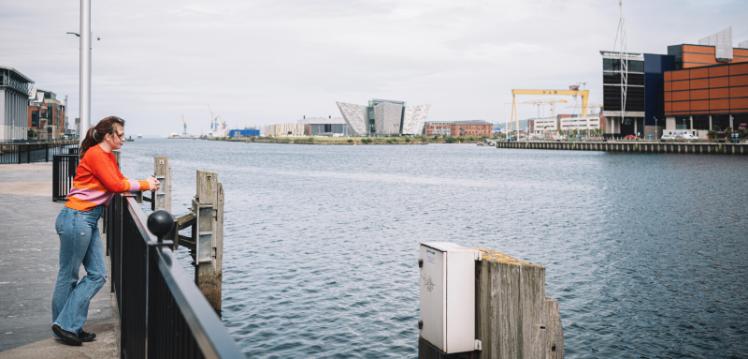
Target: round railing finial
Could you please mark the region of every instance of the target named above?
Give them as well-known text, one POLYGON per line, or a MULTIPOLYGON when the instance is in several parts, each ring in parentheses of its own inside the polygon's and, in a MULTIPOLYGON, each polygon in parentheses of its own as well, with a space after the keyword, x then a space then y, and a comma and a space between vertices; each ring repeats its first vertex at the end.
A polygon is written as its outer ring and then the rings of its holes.
POLYGON ((148 229, 160 239, 161 239, 167 234, 171 231, 174 225, 174 219, 172 215, 167 211, 163 210, 157 210, 152 213, 148 216, 147 223, 148 229))

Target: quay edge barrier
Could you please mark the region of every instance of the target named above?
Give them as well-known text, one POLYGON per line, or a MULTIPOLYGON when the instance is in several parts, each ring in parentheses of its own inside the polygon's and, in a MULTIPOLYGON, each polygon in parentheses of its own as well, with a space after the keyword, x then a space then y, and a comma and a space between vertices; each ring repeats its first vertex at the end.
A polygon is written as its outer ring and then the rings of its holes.
POLYGON ((0 164, 18 164, 40 162, 49 162, 54 155, 63 154, 67 151, 71 151, 70 148, 77 148, 77 141, 73 140, 69 141, 29 142, 0 142, 0 164))
POLYGON ((73 154, 53 155, 52 186, 52 200, 56 202, 59 201, 65 201, 70 190, 73 182, 79 161, 79 157, 77 154, 77 147, 73 154))
POLYGON ((729 155, 748 155, 748 143, 724 143, 702 142, 619 142, 612 141, 604 142, 573 142, 541 141, 522 141, 514 142, 496 141, 493 145, 497 148, 524 149, 574 150, 587 150, 609 152, 654 153, 704 154, 729 155))
POLYGON ((212 307, 178 262, 170 247, 172 242, 159 239, 149 232, 145 215, 132 194, 116 194, 108 207, 104 217, 108 255, 111 259, 111 289, 115 294, 120 315, 120 352, 122 358, 245 358, 212 307))

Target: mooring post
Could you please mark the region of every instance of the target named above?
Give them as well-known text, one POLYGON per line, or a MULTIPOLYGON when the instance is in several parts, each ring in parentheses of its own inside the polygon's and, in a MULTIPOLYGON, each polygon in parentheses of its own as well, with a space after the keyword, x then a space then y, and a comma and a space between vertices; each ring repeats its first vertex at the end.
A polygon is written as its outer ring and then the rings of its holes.
POLYGON ((221 314, 222 260, 223 242, 222 238, 223 232, 223 191, 215 173, 197 170, 196 179, 197 194, 193 200, 193 212, 196 216, 195 223, 196 240, 195 245, 195 281, 205 297, 219 315, 221 314))
POLYGON ((481 359, 511 358, 563 358, 563 331, 560 319, 558 303, 553 299, 545 297, 545 270, 543 266, 520 260, 493 250, 481 249, 481 261, 477 263, 477 298, 478 338, 482 343, 481 359))
MULTIPOLYGON (((486 249, 474 250, 479 253, 469 277, 474 277, 474 286, 442 284, 443 275, 459 282, 464 270, 444 265, 446 259, 430 254, 429 249, 440 245, 444 251, 450 247, 441 243, 425 243, 422 247, 419 263, 421 270, 421 314, 418 359, 478 358, 483 359, 558 359, 564 356, 563 330, 557 300, 545 297, 545 267, 518 259, 494 250, 486 249), (456 345, 464 340, 465 330, 449 331, 443 316, 449 317, 451 309, 446 299, 434 311, 434 299, 433 290, 446 298, 455 297, 450 293, 453 285, 457 291, 474 287, 475 347, 473 351, 443 349, 445 345, 456 345), (444 332, 434 331, 434 325, 444 332), (432 268, 446 268, 439 272, 432 268), (457 269, 458 274, 449 274, 457 269)), ((453 307, 462 305, 452 303, 453 307)), ((444 258, 451 258, 451 253, 444 258)), ((430 250, 436 254, 440 251, 430 250)))
POLYGON ((154 210, 162 209, 171 212, 171 204, 172 200, 171 191, 172 187, 171 170, 167 157, 161 156, 156 156, 154 159, 154 175, 160 182, 160 189, 154 193, 153 197, 154 210))

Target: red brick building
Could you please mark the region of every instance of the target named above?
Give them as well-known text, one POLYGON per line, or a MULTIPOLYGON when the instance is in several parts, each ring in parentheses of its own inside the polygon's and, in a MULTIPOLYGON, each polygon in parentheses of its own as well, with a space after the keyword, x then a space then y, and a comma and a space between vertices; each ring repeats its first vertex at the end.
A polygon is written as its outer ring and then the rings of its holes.
POLYGON ((28 126, 35 134, 37 139, 55 139, 63 137, 65 132, 65 105, 62 101, 58 100, 53 92, 41 90, 37 90, 35 97, 30 99, 27 114, 28 122, 28 126))
POLYGON ((438 135, 458 137, 465 136, 491 137, 493 125, 489 122, 483 121, 445 121, 441 122, 426 122, 424 126, 424 134, 428 136, 438 135))

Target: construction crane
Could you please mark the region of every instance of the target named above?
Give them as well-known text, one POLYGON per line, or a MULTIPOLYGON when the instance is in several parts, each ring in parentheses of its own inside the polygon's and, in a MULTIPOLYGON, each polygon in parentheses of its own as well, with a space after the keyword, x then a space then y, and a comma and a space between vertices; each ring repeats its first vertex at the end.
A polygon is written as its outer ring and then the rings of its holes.
MULTIPOLYGON (((515 123, 515 128, 517 135, 517 140, 519 137, 519 123, 517 109, 517 103, 516 99, 517 95, 540 95, 563 96, 571 96, 575 98, 581 95, 582 101, 581 117, 587 115, 589 99, 589 90, 585 89, 580 89, 580 85, 572 85, 569 90, 545 89, 512 89, 512 108, 511 121, 515 123)), ((507 125, 507 132, 508 130, 508 123, 507 125)))
POLYGON ((535 105, 537 112, 537 117, 540 118, 541 116, 541 105, 550 105, 551 115, 555 115, 555 105, 561 103, 567 103, 568 101, 564 99, 551 99, 549 100, 533 100, 520 102, 517 104, 526 104, 535 105))

